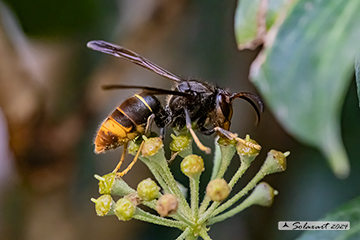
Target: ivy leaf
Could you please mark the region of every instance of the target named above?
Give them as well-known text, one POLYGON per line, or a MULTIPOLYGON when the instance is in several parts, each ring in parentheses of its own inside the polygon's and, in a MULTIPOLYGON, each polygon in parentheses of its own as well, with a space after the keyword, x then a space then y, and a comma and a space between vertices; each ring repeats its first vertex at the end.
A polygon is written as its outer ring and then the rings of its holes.
POLYGON ((360 55, 358 55, 355 61, 355 72, 356 78, 357 92, 359 100, 359 108, 360 106, 360 55))
POLYGON ((350 240, 360 239, 360 197, 355 199, 336 209, 323 218, 318 221, 350 221, 350 230, 343 230, 321 231, 306 231, 298 238, 295 240, 309 240, 324 239, 331 240, 335 239, 350 240))
POLYGON ((300 0, 295 3, 279 28, 271 30, 273 34, 269 33, 265 48, 254 62, 251 69, 251 78, 265 99, 269 107, 287 131, 297 139, 320 149, 327 158, 332 169, 338 177, 343 178, 348 176, 350 169, 346 152, 341 139, 340 124, 340 117, 341 107, 350 82, 353 71, 355 57, 360 51, 359 39, 360 35, 360 1, 330 0, 320 0, 314 1, 300 0), (271 35, 276 37, 271 39, 271 35))
POLYGON ((288 0, 238 0, 237 8, 235 14, 235 34, 239 50, 240 49, 246 49, 244 48, 254 49, 263 43, 264 38, 267 30, 271 28, 277 18, 280 11, 288 0))

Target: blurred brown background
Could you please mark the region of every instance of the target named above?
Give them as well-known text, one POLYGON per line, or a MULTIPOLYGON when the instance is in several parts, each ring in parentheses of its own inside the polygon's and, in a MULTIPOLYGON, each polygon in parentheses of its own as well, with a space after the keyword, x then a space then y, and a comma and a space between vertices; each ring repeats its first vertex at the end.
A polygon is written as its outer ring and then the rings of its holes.
MULTIPOLYGON (((16 239, 33 240, 50 239, 61 240, 84 239, 174 239, 181 233, 176 230, 137 221, 119 222, 116 217, 97 217, 90 197, 98 197, 97 182, 92 175, 110 173, 118 160, 121 150, 101 155, 94 155, 92 141, 99 123, 120 103, 135 92, 130 90, 104 92, 99 86, 108 83, 123 83, 168 88, 172 85, 169 81, 129 63, 87 49, 86 44, 89 40, 100 39, 122 45, 137 52, 177 75, 205 80, 234 91, 256 91, 247 79, 249 67, 258 51, 237 51, 233 30, 233 21, 236 1, 179 0, 175 1, 155 0, 52 0, 7 0, 0 2, 0 239, 16 239)), ((271 208, 253 207, 234 217, 212 227, 210 234, 214 239, 292 239, 300 232, 281 232, 277 230, 277 221, 316 220, 336 206, 360 194, 358 185, 360 153, 357 149, 360 134, 358 109, 354 83, 351 85, 343 112, 343 135, 352 165, 352 172, 349 178, 341 181, 335 178, 319 153, 296 142, 281 129, 267 109, 263 115, 262 121, 258 127, 254 127, 255 115, 250 105, 241 101, 235 102, 232 130, 244 137, 247 132, 263 146, 263 151, 252 168, 239 183, 235 190, 246 184, 259 168, 269 149, 274 148, 282 151, 291 150, 287 172, 265 178, 269 183, 280 192, 271 208)), ((150 174, 141 162, 124 179, 133 187, 150 174)), ((179 170, 179 159, 172 164, 176 178, 186 186, 188 181, 179 170)), ((205 156, 207 172, 202 176, 203 189, 210 176, 211 156, 205 156)), ((206 145, 212 145, 213 137, 201 137, 206 145)), ((236 159, 231 167, 234 173, 238 165, 236 159)))

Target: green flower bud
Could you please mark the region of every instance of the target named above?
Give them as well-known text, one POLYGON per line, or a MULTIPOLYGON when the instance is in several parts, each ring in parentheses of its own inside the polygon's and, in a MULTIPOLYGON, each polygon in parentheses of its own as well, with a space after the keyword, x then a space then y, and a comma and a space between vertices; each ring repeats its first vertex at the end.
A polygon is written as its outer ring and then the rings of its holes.
POLYGON ((103 176, 95 175, 94 177, 99 180, 99 193, 102 194, 111 194, 121 196, 125 196, 127 195, 135 192, 135 190, 128 186, 128 184, 124 181, 115 173, 111 173, 103 176))
POLYGON ((203 159, 199 156, 195 155, 190 155, 186 157, 185 157, 181 163, 181 169, 184 174, 189 177, 195 177, 200 175, 204 170, 204 163, 203 159))
MULTIPOLYGON (((249 164, 254 160, 257 155, 259 155, 260 150, 253 147, 249 146, 242 142, 238 142, 237 147, 237 151, 240 157, 242 162, 249 164)), ((253 145, 258 145, 258 143, 254 140, 252 138, 251 140, 249 135, 246 135, 245 141, 248 143, 250 143, 253 145)))
POLYGON ((224 179, 214 179, 208 183, 206 190, 207 195, 209 196, 211 200, 216 201, 221 201, 227 198, 231 190, 227 183, 224 179))
POLYGON ((170 148, 172 152, 172 155, 177 153, 183 158, 191 154, 192 154, 192 147, 191 142, 192 144, 192 139, 190 134, 183 134, 176 136, 173 134, 169 135, 173 138, 172 142, 170 144, 170 148))
POLYGON ((230 145, 236 145, 237 141, 234 139, 230 139, 224 136, 220 136, 217 142, 218 142, 219 145, 227 146, 230 145))
POLYGON ((94 176, 98 181, 99 179, 99 193, 102 194, 110 194, 112 185, 113 185, 114 180, 116 176, 116 173, 111 173, 103 176, 102 177, 96 174, 94 176))
POLYGON ((191 143, 191 135, 182 135, 176 136, 173 134, 171 134, 171 136, 173 139, 174 140, 170 143, 170 147, 171 151, 175 152, 179 152, 185 149, 186 148, 188 148, 191 143))
POLYGON ((166 194, 162 196, 161 196, 157 202, 156 207, 156 211, 163 217, 176 213, 178 206, 178 202, 177 197, 171 194, 166 194))
POLYGON ((136 207, 130 199, 126 198, 121 198, 116 202, 115 209, 115 214, 118 218, 118 219, 123 221, 127 221, 132 219, 135 213, 136 209, 136 207))
POLYGON ((91 201, 95 203, 95 206, 96 214, 99 216, 113 215, 114 213, 114 208, 115 202, 110 195, 106 194, 105 194, 96 199, 92 198, 91 201))
POLYGON ((266 207, 270 207, 272 205, 274 198, 274 196, 278 194, 278 191, 273 189, 269 184, 265 182, 262 182, 258 184, 248 198, 248 199, 252 199, 254 205, 258 205, 266 207))
POLYGON ((132 140, 134 141, 130 141, 128 149, 128 153, 135 156, 137 152, 139 149, 141 143, 141 141, 139 145, 138 141, 132 140))
POLYGON ((155 155, 163 146, 163 142, 162 142, 161 138, 157 137, 150 138, 146 138, 144 135, 143 137, 145 141, 144 145, 142 149, 142 155, 146 157, 155 155))
POLYGON ((261 171, 266 174, 270 174, 285 171, 286 169, 286 158, 290 153, 291 152, 282 153, 278 151, 275 150, 271 150, 268 154, 268 155, 262 167, 261 166, 261 171))
POLYGON ((138 196, 143 200, 146 201, 150 201, 158 197, 160 193, 159 192, 160 189, 154 181, 149 178, 143 180, 138 184, 137 189, 138 196))
MULTIPOLYGON (((250 165, 255 159, 259 154, 260 150, 257 149, 253 147, 251 147, 242 142, 238 142, 236 149, 237 149, 238 155, 239 155, 242 167, 248 168, 250 165)), ((251 139, 249 135, 246 135, 245 141, 254 145, 258 145, 259 144, 255 141, 251 139)))

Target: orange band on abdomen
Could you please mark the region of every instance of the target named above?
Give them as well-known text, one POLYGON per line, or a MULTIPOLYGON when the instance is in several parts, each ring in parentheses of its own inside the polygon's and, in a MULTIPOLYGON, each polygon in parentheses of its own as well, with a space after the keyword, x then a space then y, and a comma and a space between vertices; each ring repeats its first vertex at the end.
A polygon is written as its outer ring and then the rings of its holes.
POLYGON ((126 128, 112 118, 110 117, 108 117, 103 123, 101 127, 102 128, 104 128, 116 135, 120 138, 127 138, 127 133, 132 129, 130 128, 126 128))

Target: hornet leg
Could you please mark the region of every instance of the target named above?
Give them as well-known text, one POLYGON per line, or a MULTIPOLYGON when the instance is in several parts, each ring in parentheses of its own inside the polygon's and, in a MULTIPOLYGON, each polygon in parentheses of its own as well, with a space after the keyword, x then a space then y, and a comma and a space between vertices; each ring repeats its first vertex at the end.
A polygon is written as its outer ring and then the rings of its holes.
POLYGON ((152 114, 148 117, 147 122, 147 124, 145 130, 145 136, 149 136, 149 135, 151 131, 151 125, 153 124, 155 116, 156 115, 152 114))
POLYGON ((137 153, 132 161, 125 170, 123 170, 120 174, 119 172, 120 177, 125 176, 123 175, 127 174, 128 170, 129 172, 135 163, 136 163, 142 149, 144 145, 144 141, 142 141, 142 142, 137 153))
POLYGON ((117 172, 120 168, 122 164, 124 161, 127 150, 128 144, 128 143, 127 141, 124 145, 124 149, 122 154, 120 160, 117 165, 113 171, 113 173, 117 173, 117 172))
POLYGON ((219 127, 214 127, 215 131, 219 132, 229 139, 234 139, 239 142, 243 144, 248 147, 254 148, 258 150, 261 150, 261 146, 260 145, 248 142, 243 139, 239 138, 238 135, 224 129, 219 127))
POLYGON ((200 141, 196 135, 193 129, 192 128, 191 124, 191 120, 188 112, 186 108, 184 108, 185 113, 186 117, 186 126, 190 132, 196 144, 199 148, 201 150, 208 154, 211 152, 211 149, 207 147, 204 146, 200 141))
MULTIPOLYGON (((127 166, 127 168, 120 173, 118 173, 119 176, 121 177, 128 173, 127 172, 131 170, 131 169, 137 161, 137 160, 144 145, 144 141, 142 141, 140 146, 134 158, 131 163, 127 166)), ((144 133, 145 133, 148 137, 151 130, 151 126, 153 122, 155 115, 153 114, 149 116, 147 120, 147 125, 144 133)), ((126 147, 127 149, 127 144, 126 147)))

